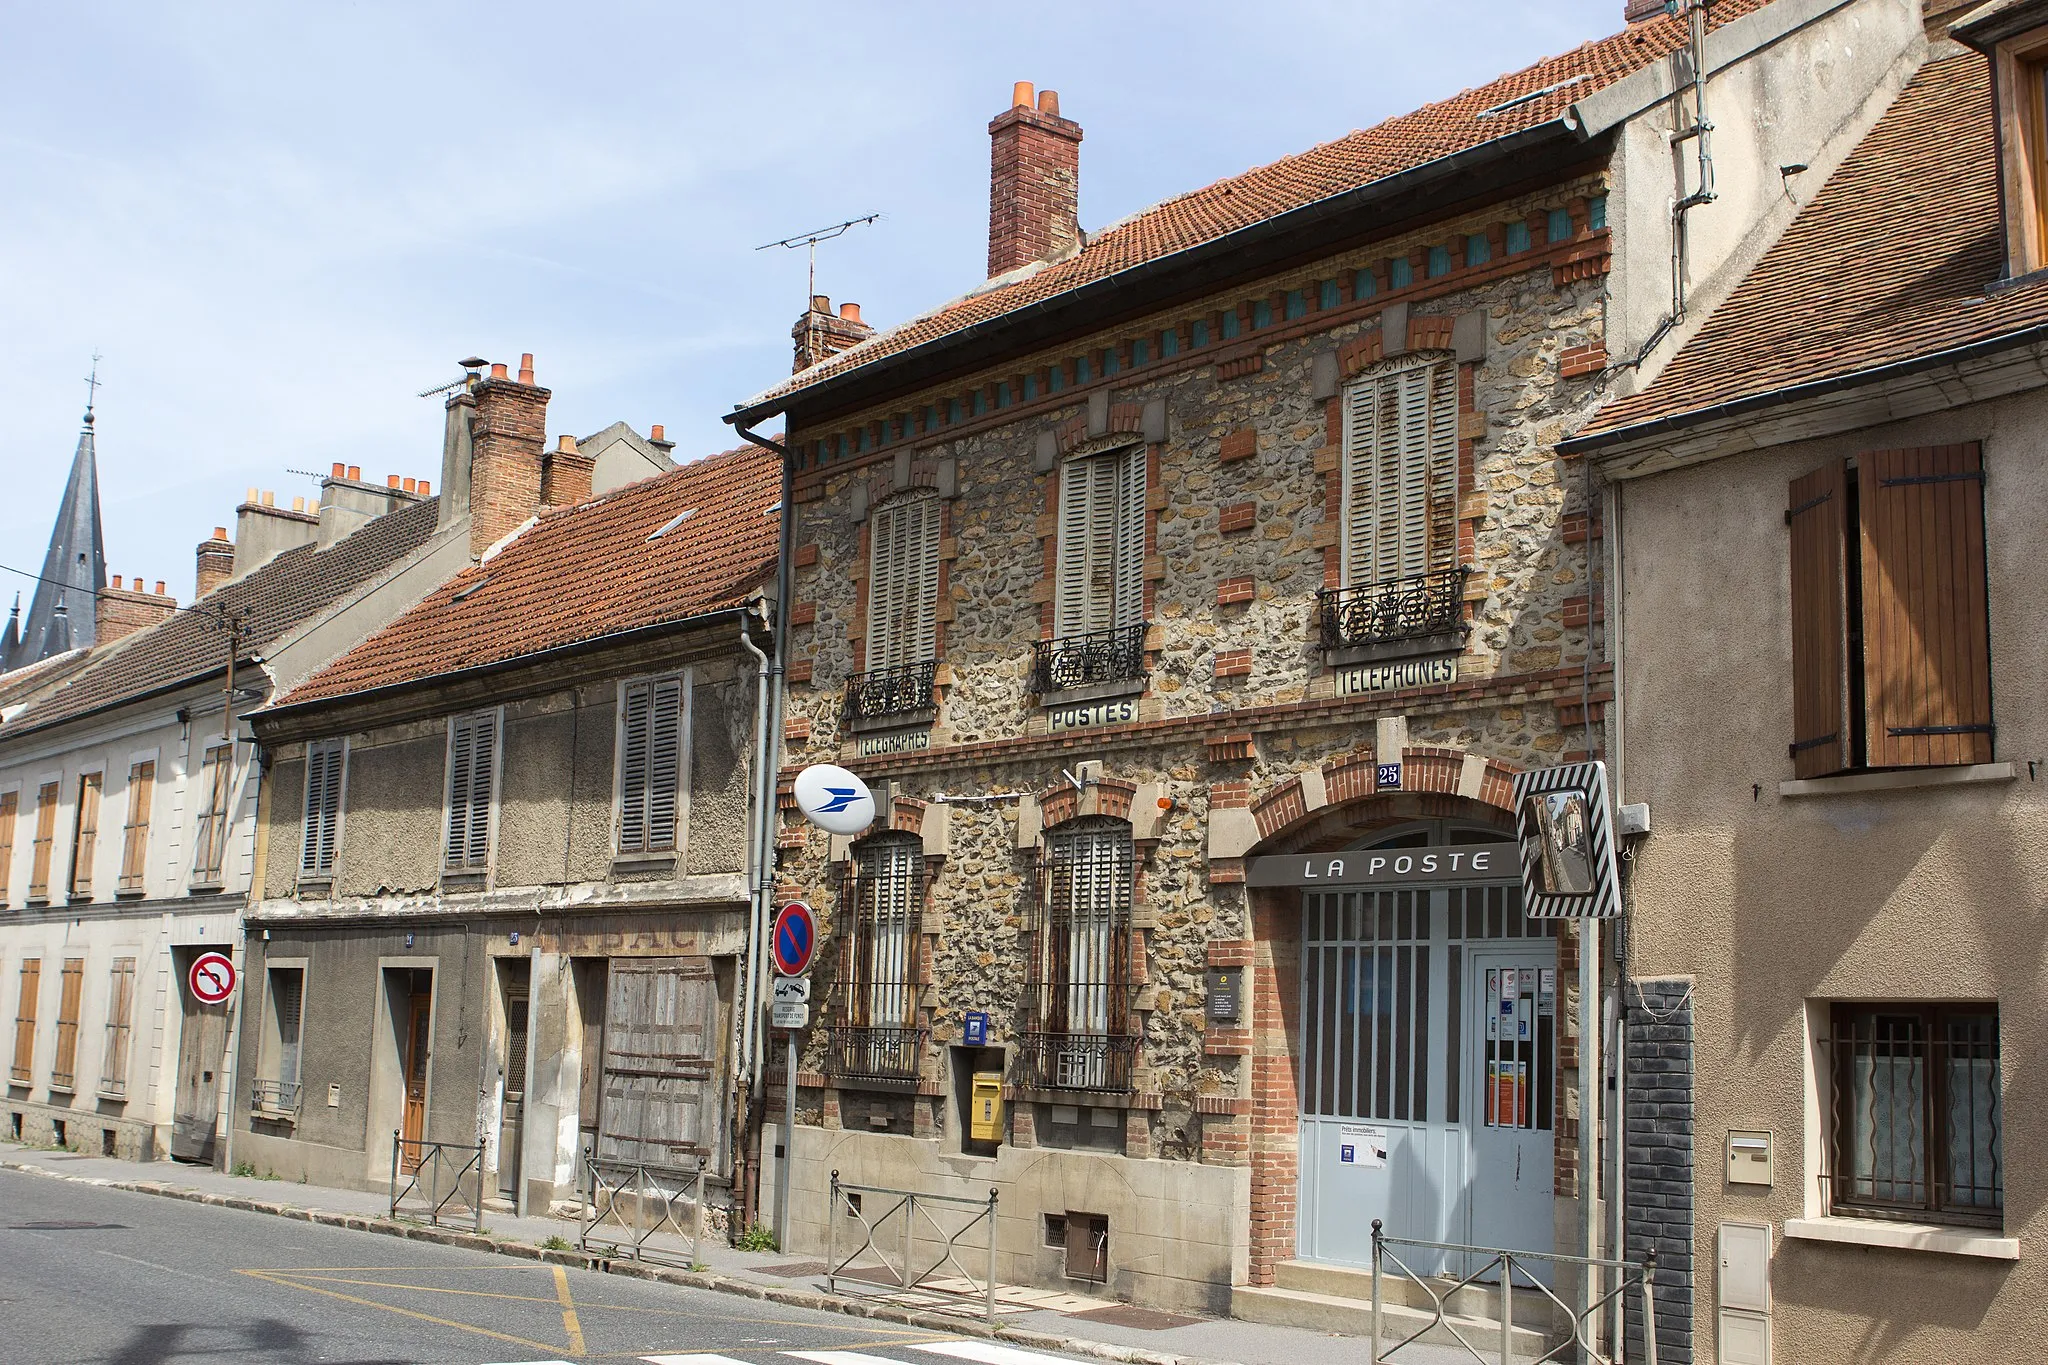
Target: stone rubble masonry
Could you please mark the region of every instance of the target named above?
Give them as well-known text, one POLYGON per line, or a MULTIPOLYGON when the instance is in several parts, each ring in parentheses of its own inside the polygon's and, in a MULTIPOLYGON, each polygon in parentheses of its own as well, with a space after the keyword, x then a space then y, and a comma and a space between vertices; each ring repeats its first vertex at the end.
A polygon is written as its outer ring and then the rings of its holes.
POLYGON ((474 559, 537 513, 542 502, 542 471, 546 413, 551 391, 531 384, 530 356, 520 370, 528 383, 507 379, 504 365, 494 365, 491 375, 475 387, 476 411, 470 483, 471 554, 474 559))
MULTIPOLYGON (((1690 978, 1632 979, 1626 990, 1625 1100, 1626 1244, 1629 1259, 1656 1254, 1657 1359, 1690 1365, 1694 1358, 1694 1035, 1690 978)), ((1640 1309, 1632 1299, 1626 1317, 1631 1359, 1641 1351, 1642 1323, 1640 1309)))

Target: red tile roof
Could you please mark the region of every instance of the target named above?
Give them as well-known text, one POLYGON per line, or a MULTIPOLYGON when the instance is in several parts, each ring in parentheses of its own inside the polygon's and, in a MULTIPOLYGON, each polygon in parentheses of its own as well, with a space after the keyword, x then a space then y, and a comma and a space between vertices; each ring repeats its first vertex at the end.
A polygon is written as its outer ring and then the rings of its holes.
POLYGON ((289 707, 420 681, 640 628, 678 622, 742 604, 774 569, 779 525, 771 512, 780 495, 780 461, 766 449, 748 444, 569 508, 549 511, 485 562, 471 567, 277 703, 289 707), (657 537, 653 534, 687 511, 688 516, 657 537))
MULTIPOLYGON (((748 410, 774 404, 838 374, 902 352, 1305 206, 1554 120, 1571 104, 1668 55, 1688 41, 1686 20, 1666 14, 1409 113, 1156 205, 1095 234, 1078 254, 1022 278, 968 296, 886 331, 798 373, 747 402, 748 410)), ((1764 6, 1767 0, 1721 0, 1708 13, 1715 28, 1764 6)))
POLYGON ((242 659, 262 656, 271 645, 423 546, 436 530, 438 503, 429 499, 375 519, 323 551, 307 544, 285 551, 246 576, 222 586, 156 624, 93 652, 90 663, 61 687, 33 702, 0 733, 11 734, 38 728, 140 698, 223 671, 227 639, 219 622, 225 617, 238 618, 242 659))
POLYGON ((2003 234, 1988 60, 1971 53, 1928 62, 1737 289, 1645 390, 1607 406, 1566 446, 1614 444, 1645 424, 1671 421, 1801 384, 1847 376, 2048 323, 2048 283, 2036 282, 1988 293, 2003 269, 2003 234))

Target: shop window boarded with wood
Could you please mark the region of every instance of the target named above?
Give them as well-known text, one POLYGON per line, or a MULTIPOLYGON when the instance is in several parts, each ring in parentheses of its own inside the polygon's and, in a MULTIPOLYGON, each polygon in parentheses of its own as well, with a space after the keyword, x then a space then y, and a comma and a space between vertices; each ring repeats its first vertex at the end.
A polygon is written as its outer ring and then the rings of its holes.
POLYGON ((1852 770, 1964 765, 1992 762, 1994 751, 1981 447, 1969 444, 1867 452, 1853 461, 1835 461, 1791 483, 1788 496, 1794 711, 1790 756, 1799 779, 1852 770))
POLYGON ((708 958, 612 958, 609 964, 602 1089, 597 1150, 599 1161, 689 1170, 716 1163, 725 1127, 718 1064, 722 1035, 717 979, 708 958))

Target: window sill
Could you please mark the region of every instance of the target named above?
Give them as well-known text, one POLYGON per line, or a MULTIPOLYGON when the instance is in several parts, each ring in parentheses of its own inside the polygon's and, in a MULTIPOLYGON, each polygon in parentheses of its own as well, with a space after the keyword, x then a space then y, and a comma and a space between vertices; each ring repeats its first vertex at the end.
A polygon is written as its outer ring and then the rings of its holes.
POLYGON ((929 728, 936 722, 937 708, 922 708, 880 715, 851 718, 846 723, 847 732, 853 734, 921 727, 929 728))
POLYGON ((124 1090, 112 1090, 103 1087, 96 1091, 96 1095, 99 1100, 110 1103, 124 1104, 128 1098, 124 1090))
POLYGON ((189 884, 187 890, 189 895, 214 895, 221 894, 225 888, 225 883, 220 880, 210 882, 197 882, 189 884))
POLYGON ((147 892, 146 887, 135 887, 117 888, 115 894, 116 900, 133 900, 146 898, 147 892))
POLYGON ((301 877, 295 884, 294 890, 296 896, 302 899, 327 899, 331 897, 333 882, 332 877, 301 877))
POLYGON ((76 1095, 74 1085, 60 1084, 53 1081, 46 1088, 50 1096, 61 1096, 72 1097, 76 1095))
POLYGON ((2010 782, 2016 780, 2015 766, 2009 762, 1933 768, 1900 769, 1781 781, 1778 788, 1780 796, 1791 798, 1811 796, 2010 782))
POLYGON ((1787 1219, 1783 1225, 1784 1236, 1792 1239, 1929 1252, 1984 1259, 2009 1261, 2019 1259, 2018 1239, 1972 1229, 1920 1223, 1832 1216, 1816 1218, 1787 1219))
POLYGON ((1454 630, 1368 644, 1349 645, 1324 649, 1323 654, 1324 667, 1334 669, 1359 664, 1433 656, 1462 654, 1469 629, 1462 626, 1454 630))
POLYGON ((489 874, 482 871, 444 871, 440 879, 440 889, 444 892, 453 892, 458 893, 485 890, 489 874))
POLYGON ((615 854, 611 861, 612 874, 626 873, 639 875, 650 874, 672 874, 677 867, 678 855, 673 849, 653 852, 627 852, 615 854))
POLYGON ((1141 675, 1135 677, 1112 680, 1070 688, 1048 691, 1038 695, 1038 704, 1045 709, 1109 698, 1116 698, 1144 694, 1149 682, 1149 675, 1141 675))

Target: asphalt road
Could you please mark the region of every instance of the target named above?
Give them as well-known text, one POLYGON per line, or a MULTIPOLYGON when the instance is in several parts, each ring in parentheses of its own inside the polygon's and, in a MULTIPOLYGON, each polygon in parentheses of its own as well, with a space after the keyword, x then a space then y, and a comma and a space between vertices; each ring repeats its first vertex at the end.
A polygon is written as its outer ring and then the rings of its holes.
POLYGON ((170 1362, 339 1362, 348 1365, 495 1365, 499 1362, 587 1362, 692 1355, 682 1365, 902 1365, 1053 1365, 1060 1357, 719 1294, 547 1265, 0 1170, 0 1365, 159 1365, 170 1362))

